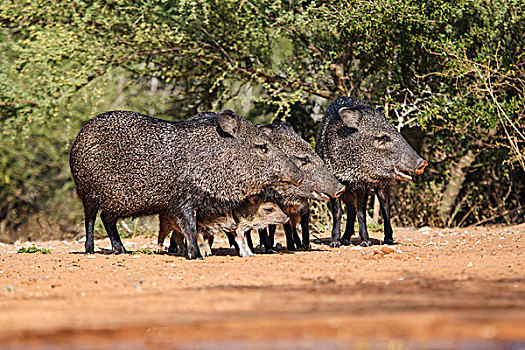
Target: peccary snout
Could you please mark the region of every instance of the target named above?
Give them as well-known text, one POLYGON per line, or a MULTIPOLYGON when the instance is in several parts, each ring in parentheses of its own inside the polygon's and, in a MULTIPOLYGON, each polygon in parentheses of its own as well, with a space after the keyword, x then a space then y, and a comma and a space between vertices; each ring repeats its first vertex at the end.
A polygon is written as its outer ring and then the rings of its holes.
POLYGON ((420 162, 415 171, 416 174, 419 175, 423 173, 425 168, 428 166, 428 162, 422 159, 421 158, 420 162))
POLYGON ((410 162, 405 162, 405 166, 393 166, 393 172, 395 176, 395 180, 404 182, 408 182, 413 180, 411 175, 415 174, 419 175, 423 173, 428 163, 416 154, 410 162))

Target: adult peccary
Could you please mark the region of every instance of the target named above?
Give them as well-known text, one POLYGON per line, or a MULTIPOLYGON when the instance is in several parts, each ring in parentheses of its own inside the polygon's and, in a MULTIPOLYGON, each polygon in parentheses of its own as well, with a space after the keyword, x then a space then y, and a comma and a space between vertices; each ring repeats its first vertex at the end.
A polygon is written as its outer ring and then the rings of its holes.
MULTIPOLYGON (((286 215, 290 217, 290 221, 284 224, 288 250, 303 249, 309 249, 310 245, 309 234, 309 200, 327 200, 331 197, 337 198, 344 192, 345 188, 326 167, 323 161, 315 152, 309 144, 297 134, 288 122, 277 122, 270 124, 257 126, 264 131, 273 143, 292 159, 292 161, 305 173, 305 179, 301 187, 287 186, 266 188, 263 194, 266 198, 277 203, 286 215), (299 222, 301 226, 302 242, 297 232, 299 222)), ((259 231, 260 241, 267 252, 271 252, 274 244, 275 225, 269 225, 269 236, 265 228, 259 231)))
POLYGON ((389 184, 393 181, 411 181, 411 174, 422 174, 427 164, 387 120, 382 107, 375 109, 361 101, 348 97, 340 97, 330 104, 321 122, 316 141, 316 151, 339 181, 348 187, 342 198, 347 207, 348 218, 346 230, 342 240, 340 240, 340 228, 342 212, 340 199, 331 198, 334 227, 332 231, 331 246, 336 248, 342 244, 349 244, 354 231, 353 227, 356 214, 359 224, 359 235, 364 246, 371 246, 366 225, 366 208, 370 190, 374 189, 380 201, 385 233, 384 243, 393 244, 393 234, 390 222, 390 207, 389 184))
POLYGON ((196 239, 196 217, 218 216, 249 196, 257 194, 267 185, 284 182, 299 185, 304 175, 264 134, 248 121, 231 111, 226 111, 192 120, 175 123, 132 112, 116 111, 102 114, 88 121, 77 137, 71 149, 70 164, 78 195, 84 204, 86 235, 86 253, 94 253, 93 227, 98 210, 113 247, 118 252, 126 252, 116 229, 117 219, 161 214, 165 215, 179 226, 187 242, 189 259, 202 258, 196 239))

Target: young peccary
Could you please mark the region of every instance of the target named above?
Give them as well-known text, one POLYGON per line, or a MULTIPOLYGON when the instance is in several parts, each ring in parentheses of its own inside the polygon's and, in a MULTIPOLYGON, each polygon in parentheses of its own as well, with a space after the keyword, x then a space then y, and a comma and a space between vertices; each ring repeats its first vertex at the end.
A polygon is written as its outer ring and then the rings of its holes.
MULTIPOLYGON (((250 230, 257 230, 271 224, 281 224, 287 222, 288 218, 276 204, 271 202, 266 202, 258 196, 253 196, 246 200, 237 208, 233 212, 233 218, 228 215, 213 219, 206 223, 199 225, 198 235, 199 246, 205 256, 211 255, 211 249, 214 239, 214 235, 222 231, 226 233, 231 246, 234 246, 241 257, 245 257, 254 256, 247 241, 250 230), (236 229, 231 230, 231 222, 234 218, 236 229)), ((172 234, 174 244, 184 251, 184 241, 182 236, 179 231, 175 229, 172 234)))
POLYGON ((361 101, 347 97, 340 97, 330 104, 321 122, 316 141, 316 151, 339 181, 346 185, 347 189, 342 198, 347 207, 348 215, 347 227, 341 242, 340 237, 340 228, 342 212, 340 199, 331 198, 334 227, 332 231, 331 246, 336 248, 342 244, 349 244, 354 231, 353 227, 356 214, 359 224, 359 233, 363 246, 371 246, 366 225, 366 208, 370 189, 374 189, 380 201, 385 230, 385 243, 393 244, 393 236, 390 220, 390 201, 388 189, 388 184, 393 181, 408 181, 412 180, 411 174, 421 174, 427 165, 426 161, 422 159, 387 120, 383 108, 374 109, 361 101))
MULTIPOLYGON (((214 235, 223 232, 227 233, 235 231, 237 228, 237 224, 234 219, 232 213, 230 212, 213 218, 201 219, 197 218, 197 241, 201 254, 205 256, 211 255, 211 244, 213 243, 214 235)), ((158 239, 158 251, 159 253, 163 251, 163 244, 166 236, 173 230, 170 241, 169 253, 175 253, 179 251, 185 256, 187 251, 184 241, 184 238, 179 227, 166 216, 162 214, 159 217, 160 227, 158 239)))
POLYGON ((115 111, 102 114, 88 121, 75 140, 70 153, 70 165, 77 192, 84 206, 86 234, 86 253, 94 253, 93 229, 97 211, 100 215, 114 250, 121 253, 125 250, 116 228, 117 219, 162 214, 179 226, 187 242, 189 259, 202 258, 196 240, 196 217, 217 217, 250 196, 258 194, 265 186, 279 183, 300 184, 304 175, 267 137, 250 122, 227 110, 211 116, 175 123, 128 111, 115 111))
POLYGON ((268 202, 257 196, 256 198, 247 204, 240 207, 233 211, 233 214, 238 226, 233 237, 235 242, 234 244, 229 236, 230 243, 233 244, 241 257, 254 256, 253 249, 251 246, 251 240, 250 235, 252 230, 257 231, 270 225, 285 224, 289 219, 287 215, 281 210, 277 204, 270 202, 268 202))
MULTIPOLYGON (((286 215, 290 217, 290 222, 284 224, 288 250, 303 249, 309 249, 310 245, 309 236, 309 199, 320 200, 327 200, 331 197, 337 198, 344 192, 345 188, 326 167, 323 161, 314 151, 309 144, 298 135, 290 124, 286 122, 277 122, 272 124, 257 126, 265 132, 273 143, 292 159, 292 161, 305 173, 305 179, 301 187, 285 186, 267 188, 263 193, 266 198, 277 203, 286 215), (302 243, 297 232, 297 226, 300 221, 302 236, 302 243)), ((270 253, 273 249, 274 241, 275 225, 269 225, 269 236, 265 228, 259 231, 260 240, 266 251, 270 253)))

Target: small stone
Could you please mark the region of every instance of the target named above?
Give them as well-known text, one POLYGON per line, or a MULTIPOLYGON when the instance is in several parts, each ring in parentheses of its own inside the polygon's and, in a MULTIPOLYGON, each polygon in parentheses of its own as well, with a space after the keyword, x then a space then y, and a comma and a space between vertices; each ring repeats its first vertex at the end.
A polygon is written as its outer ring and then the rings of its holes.
POLYGON ((390 247, 386 246, 383 246, 381 249, 384 254, 389 254, 394 252, 394 249, 390 247))

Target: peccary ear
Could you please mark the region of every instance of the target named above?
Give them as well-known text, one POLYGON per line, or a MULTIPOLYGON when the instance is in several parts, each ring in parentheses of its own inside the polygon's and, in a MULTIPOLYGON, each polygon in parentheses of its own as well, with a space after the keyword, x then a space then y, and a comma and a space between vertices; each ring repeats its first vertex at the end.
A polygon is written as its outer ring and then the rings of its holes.
POLYGON ((239 126, 239 118, 233 111, 229 110, 224 110, 217 115, 218 125, 221 130, 232 137, 236 137, 238 132, 239 126))
POLYGON ((287 121, 285 121, 281 123, 281 127, 284 129, 293 130, 293 126, 287 121))
POLYGON ((359 126, 362 118, 362 114, 359 110, 351 109, 347 107, 343 107, 338 112, 344 124, 349 127, 354 129, 358 129, 359 126))
POLYGON ((256 125, 257 128, 262 131, 267 135, 271 135, 271 132, 272 124, 268 125, 256 125))

